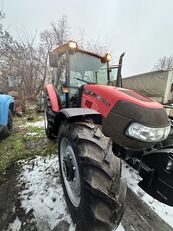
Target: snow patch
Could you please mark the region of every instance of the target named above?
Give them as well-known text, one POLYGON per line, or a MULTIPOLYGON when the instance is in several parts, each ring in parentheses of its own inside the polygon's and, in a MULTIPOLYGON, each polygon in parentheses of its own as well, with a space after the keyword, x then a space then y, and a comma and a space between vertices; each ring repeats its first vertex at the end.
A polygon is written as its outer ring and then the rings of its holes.
POLYGON ((25 134, 24 137, 31 136, 35 136, 39 134, 35 132, 29 132, 25 134))
POLYGON ((125 230, 121 223, 120 223, 118 227, 115 231, 125 231, 125 230))
POLYGON ((150 196, 138 186, 138 184, 141 179, 141 178, 138 174, 138 172, 131 167, 125 163, 123 163, 122 173, 122 177, 123 179, 131 190, 136 194, 155 212, 166 222, 172 227, 173 227, 173 207, 166 205, 156 200, 152 197, 150 196))
POLYGON ((9 224, 8 229, 7 227, 7 231, 12 231, 10 230, 16 231, 20 231, 21 227, 21 222, 17 216, 15 220, 13 223, 9 224))
MULTIPOLYGON (((19 187, 22 188, 20 194, 21 204, 27 213, 32 210, 34 215, 38 230, 44 230, 44 227, 48 227, 48 230, 52 230, 58 225, 60 221, 66 221, 69 225, 69 231, 75 231, 75 226, 72 221, 65 202, 63 191, 60 181, 58 155, 52 155, 45 157, 38 157, 32 160, 26 160, 20 161, 21 168, 21 172, 18 178, 19 183, 19 187)), ((129 188, 133 190, 140 198, 166 222, 173 227, 173 208, 169 206, 163 204, 154 199, 146 193, 141 189, 139 188, 138 183, 141 179, 137 172, 135 170, 125 163, 123 165, 122 177, 127 184, 129 188)), ((8 230, 20 230, 21 223, 17 217, 16 220, 10 225, 8 230)), ((124 227, 120 223, 116 231, 125 231, 124 227)))
POLYGON ((28 126, 37 127, 41 127, 39 128, 44 127, 44 119, 43 121, 31 122, 33 123, 27 122, 25 126, 28 127, 28 126))
POLYGON ((31 127, 35 127, 44 128, 44 120, 40 121, 32 122, 27 122, 24 124, 19 126, 19 128, 23 128, 31 126, 31 127))
POLYGON ((38 229, 42 226, 43 227, 47 227, 51 230, 57 226, 60 221, 64 220, 70 224, 69 231, 75 231, 75 226, 72 222, 69 212, 68 212, 63 193, 62 187, 60 183, 59 168, 58 155, 51 155, 53 156, 42 157, 38 157, 32 160, 28 160, 20 161, 21 166, 22 170, 18 178, 20 188, 24 184, 24 189, 20 193, 20 197, 22 206, 26 211, 27 214, 32 209, 38 229))

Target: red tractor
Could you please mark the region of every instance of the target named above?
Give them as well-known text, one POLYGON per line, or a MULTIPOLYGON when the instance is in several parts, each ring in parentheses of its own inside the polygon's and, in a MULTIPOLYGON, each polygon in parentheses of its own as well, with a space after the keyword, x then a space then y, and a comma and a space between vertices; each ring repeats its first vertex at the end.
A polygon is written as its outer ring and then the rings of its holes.
POLYGON ((173 205, 173 200, 172 196, 173 188, 173 157, 171 148, 163 145, 163 141, 167 138, 170 131, 170 123, 166 113, 162 105, 143 96, 138 94, 134 91, 121 88, 121 71, 122 55, 120 59, 119 65, 112 67, 108 66, 112 55, 107 54, 103 57, 93 53, 79 49, 76 42, 71 41, 53 50, 50 54, 50 66, 53 67, 52 72, 52 84, 48 84, 45 88, 45 130, 48 137, 52 139, 57 138, 60 169, 61 177, 66 201, 72 216, 73 221, 77 224, 79 230, 96 231, 105 231, 112 230, 117 227, 122 218, 124 210, 126 191, 126 186, 121 179, 121 157, 138 169, 140 176, 144 179, 140 183, 141 188, 160 201, 166 204, 173 205), (118 76, 114 75, 117 70, 118 76), (112 86, 116 82, 117 86, 112 86))

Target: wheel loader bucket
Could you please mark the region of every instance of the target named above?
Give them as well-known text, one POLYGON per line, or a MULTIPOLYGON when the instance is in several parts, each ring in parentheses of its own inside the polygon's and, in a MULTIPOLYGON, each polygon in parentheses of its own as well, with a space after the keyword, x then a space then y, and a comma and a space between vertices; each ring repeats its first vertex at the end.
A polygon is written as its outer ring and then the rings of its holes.
POLYGON ((148 153, 142 157, 142 160, 139 169, 139 174, 143 179, 139 184, 140 187, 150 195, 161 202, 170 206, 173 206, 173 146, 171 147, 172 146, 155 151, 148 153))

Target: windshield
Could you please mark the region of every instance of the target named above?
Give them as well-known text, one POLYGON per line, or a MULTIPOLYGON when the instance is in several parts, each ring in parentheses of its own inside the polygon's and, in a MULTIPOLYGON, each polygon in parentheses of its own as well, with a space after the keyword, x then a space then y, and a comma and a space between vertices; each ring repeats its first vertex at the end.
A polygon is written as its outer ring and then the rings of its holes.
POLYGON ((113 84, 114 83, 115 86, 116 84, 117 76, 118 68, 119 67, 110 67, 110 80, 113 84))
POLYGON ((107 84, 108 80, 107 75, 107 63, 102 63, 100 58, 94 57, 96 56, 91 56, 91 55, 79 52, 74 53, 76 54, 70 55, 70 86, 79 87, 84 84, 86 83, 90 83, 107 84))
MULTIPOLYGON (((106 68, 104 67, 100 68, 97 72, 97 83, 100 84, 106 84, 108 83, 107 74, 107 66, 106 68)), ((109 68, 110 72, 109 70, 110 82, 112 82, 112 85, 115 85, 116 84, 117 74, 117 70, 119 69, 115 68, 109 68)))

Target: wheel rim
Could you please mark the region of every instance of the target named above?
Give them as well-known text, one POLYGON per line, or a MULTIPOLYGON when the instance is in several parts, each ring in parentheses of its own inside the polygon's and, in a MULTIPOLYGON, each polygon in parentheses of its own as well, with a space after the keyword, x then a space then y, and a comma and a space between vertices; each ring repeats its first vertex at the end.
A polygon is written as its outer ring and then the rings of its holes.
POLYGON ((69 141, 66 137, 64 137, 61 139, 60 148, 60 158, 62 174, 66 190, 69 198, 72 203, 75 207, 78 207, 80 203, 81 199, 81 193, 80 176, 77 161, 72 147, 69 141))

